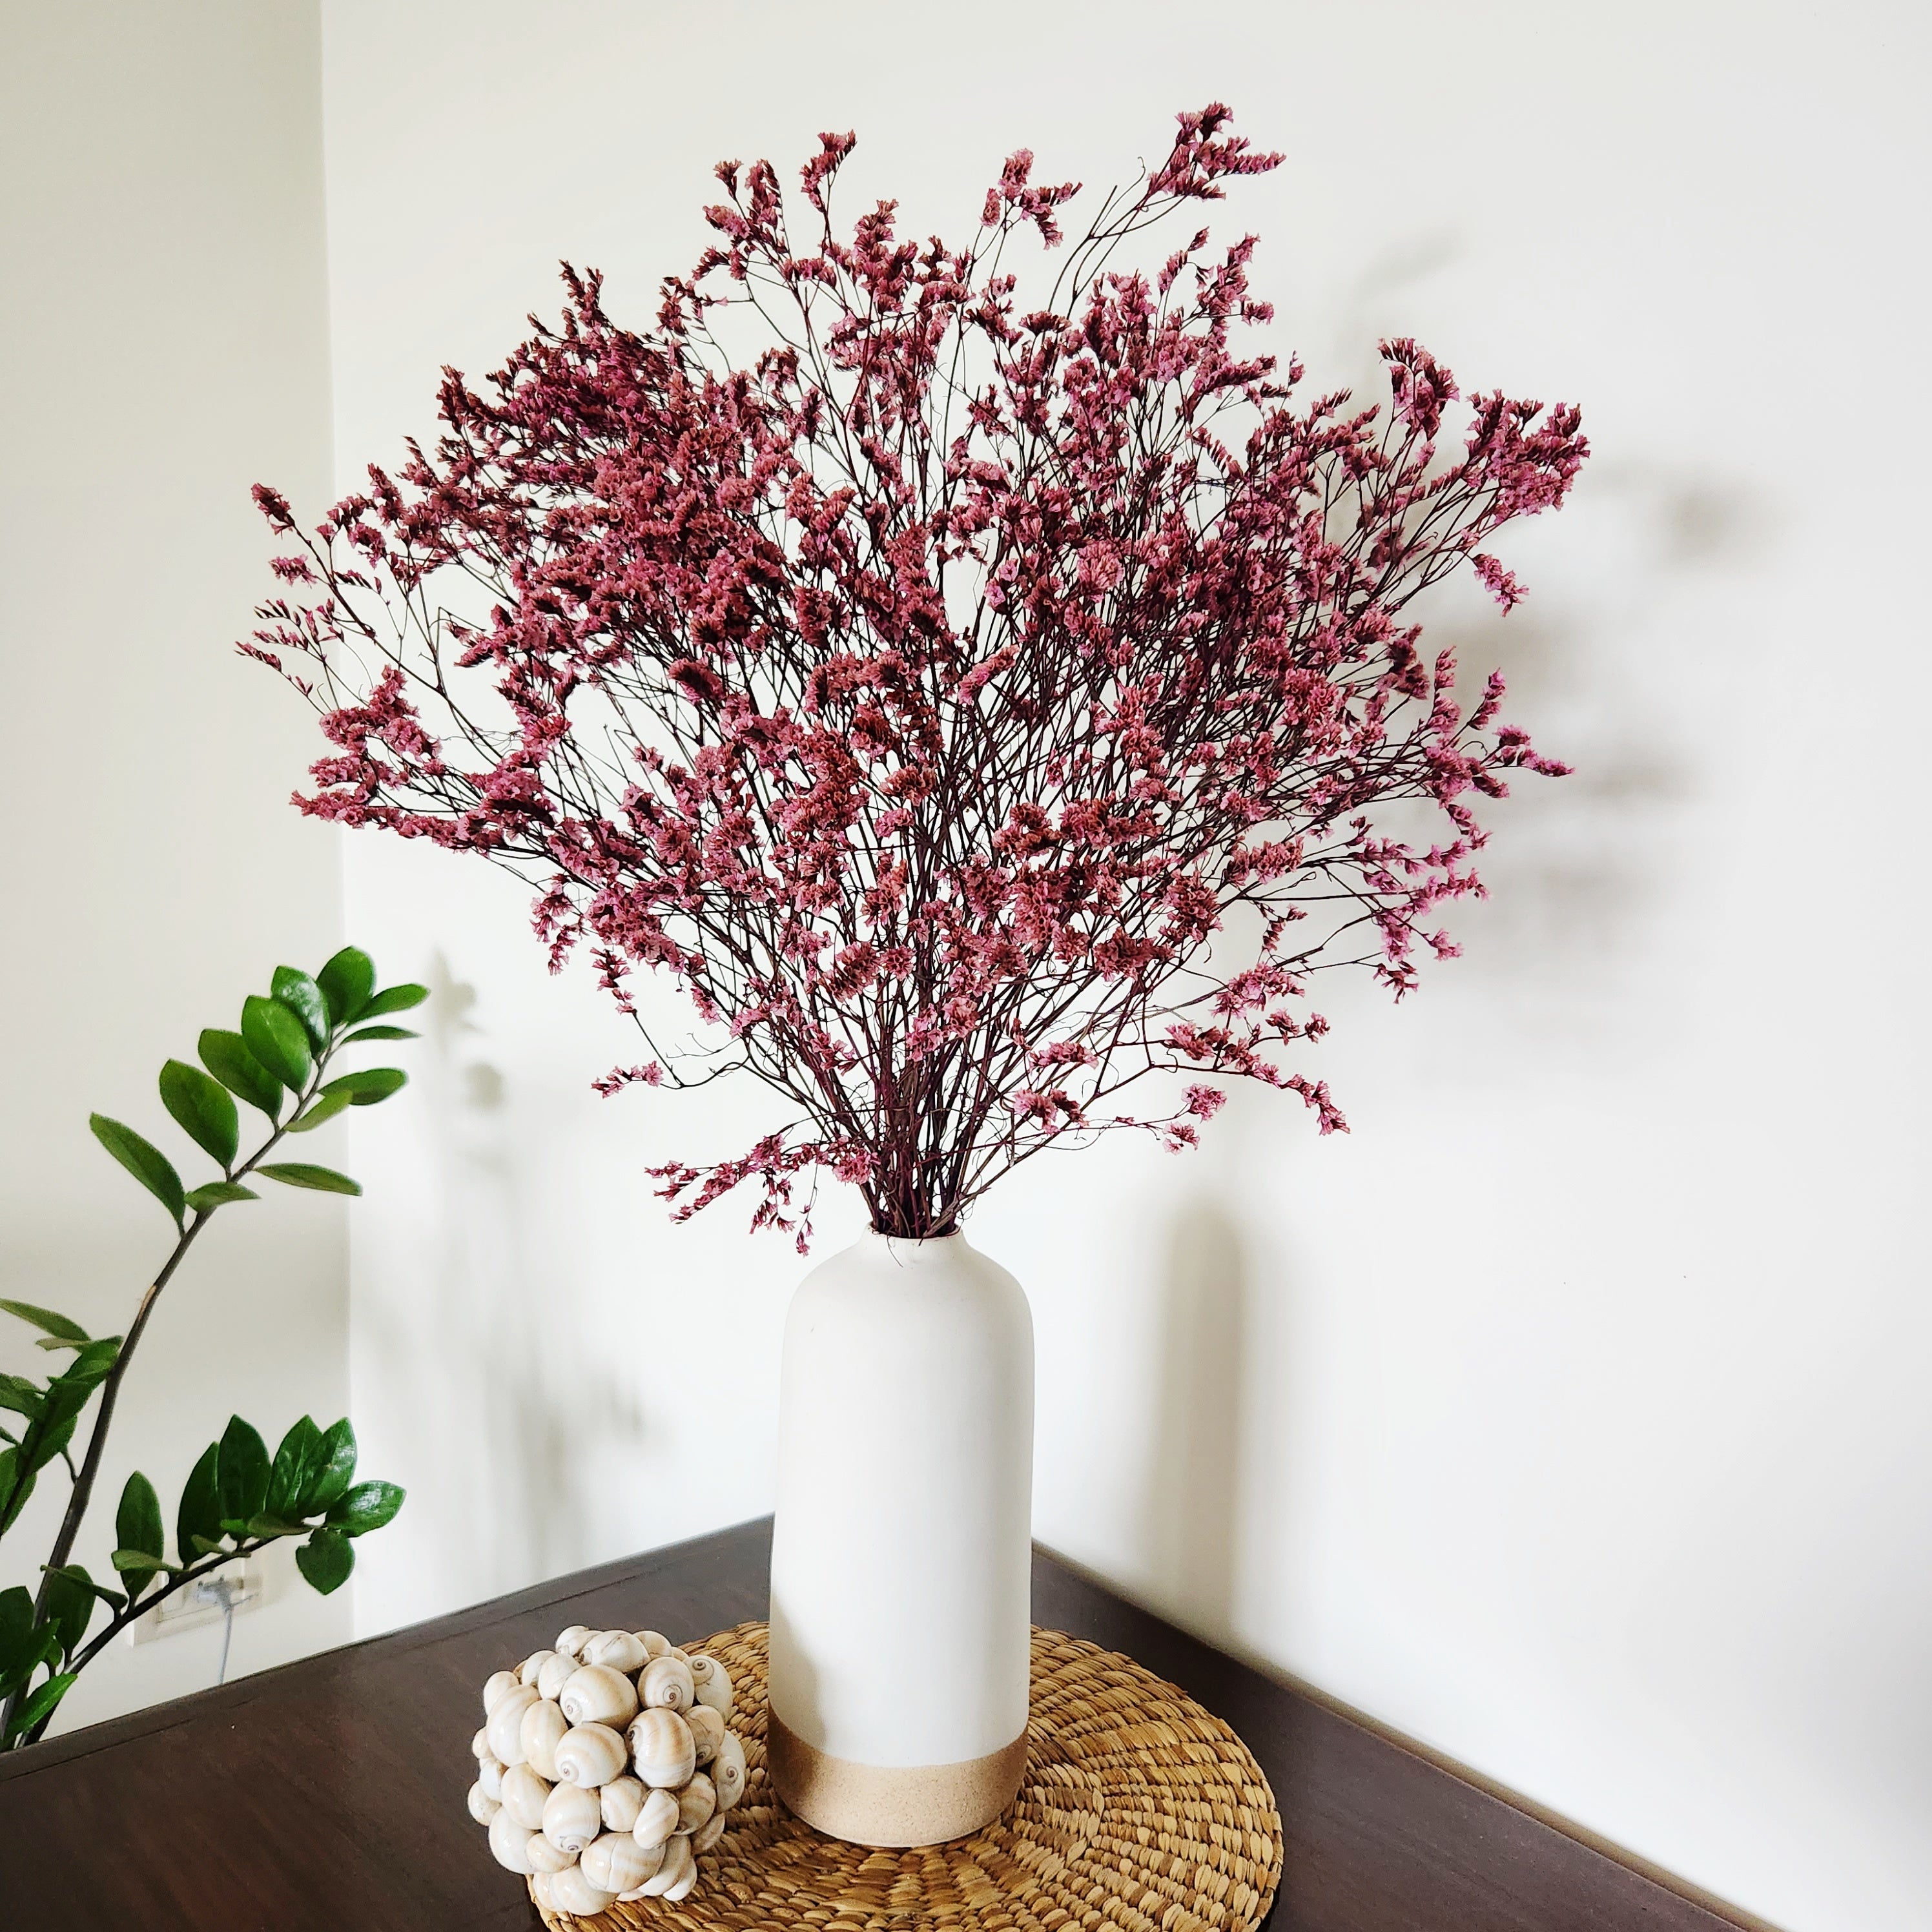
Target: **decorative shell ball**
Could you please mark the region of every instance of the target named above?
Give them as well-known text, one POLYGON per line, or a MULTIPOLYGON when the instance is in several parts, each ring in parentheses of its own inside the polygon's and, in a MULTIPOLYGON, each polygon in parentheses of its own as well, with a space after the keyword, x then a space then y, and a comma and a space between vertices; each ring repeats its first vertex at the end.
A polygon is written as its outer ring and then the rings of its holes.
POLYGON ((527 1878, 541 1904, 578 1916, 650 1896, 680 1902, 699 1882, 698 1858, 718 1842, 746 1788, 746 1760, 742 1742, 729 1730, 733 1690, 728 1672, 712 1658, 681 1652, 656 1631, 596 1630, 580 1624, 561 1632, 554 1646, 490 1676, 483 1689, 484 1724, 471 1743, 477 1774, 467 1796, 470 1816, 488 1829, 490 1850, 500 1864, 527 1878))

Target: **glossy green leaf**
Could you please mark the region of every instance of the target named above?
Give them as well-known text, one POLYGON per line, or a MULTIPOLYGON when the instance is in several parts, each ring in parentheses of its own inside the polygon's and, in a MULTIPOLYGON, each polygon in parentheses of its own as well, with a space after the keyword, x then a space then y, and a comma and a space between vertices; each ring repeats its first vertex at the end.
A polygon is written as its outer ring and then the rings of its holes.
POLYGON ((349 1419, 344 1417, 323 1432, 316 1477, 300 1500, 298 1514, 309 1517, 326 1510, 342 1498, 353 1480, 358 1457, 358 1444, 349 1419))
POLYGON ((198 1052, 204 1065, 224 1087, 274 1120, 278 1117, 284 1095, 281 1083, 257 1060, 241 1034, 209 1028, 200 1035, 198 1052))
POLYGON ((274 999, 250 994, 244 1002, 242 1031, 244 1042, 257 1061, 290 1090, 299 1092, 308 1082, 314 1069, 308 1034, 300 1018, 286 1005, 274 999))
POLYGON ((196 1550, 198 1540, 212 1543, 219 1540, 220 1512, 218 1487, 219 1445, 211 1444, 199 1460, 184 1485, 178 1508, 176 1542, 184 1562, 196 1550))
POLYGON ((168 1112, 184 1132, 226 1170, 233 1166, 238 1145, 238 1121, 234 1100, 225 1088, 200 1068, 172 1058, 165 1063, 158 1077, 159 1091, 168 1112))
POLYGON ((49 1336, 83 1343, 90 1339, 85 1330, 70 1318, 51 1310, 21 1301, 0 1299, 0 1310, 44 1330, 49 1336))
POLYGON ((272 980, 272 997, 294 1014, 302 1024, 312 1052, 320 1054, 327 1047, 331 1028, 326 1001, 319 985, 308 974, 292 967, 280 966, 276 968, 272 980))
POLYGON ((296 1561, 304 1577, 319 1594, 327 1595, 346 1581, 354 1568, 355 1554, 352 1543, 339 1531, 325 1527, 316 1529, 296 1553, 296 1561))
POLYGON ((26 1652, 34 1630, 32 1594, 22 1585, 0 1592, 0 1682, 17 1666, 26 1652))
POLYGON ((342 1076, 327 1083, 320 1091, 326 1097, 341 1094, 347 1103, 361 1106, 378 1103, 401 1089, 407 1083, 407 1074, 396 1068, 380 1067, 361 1070, 342 1076))
POLYGON ((250 1519, 245 1526, 246 1534, 251 1538, 268 1540, 300 1535, 304 1533, 309 1526, 300 1521, 291 1521, 270 1513, 263 1513, 250 1519))
POLYGON ((61 1657, 70 1659, 81 1644, 92 1617, 96 1599, 95 1588, 85 1569, 76 1564, 46 1571, 43 1599, 43 1618, 59 1632, 61 1657))
POLYGON ((98 1140, 128 1171, 161 1202, 179 1227, 185 1212, 183 1186, 175 1168, 164 1154, 133 1130, 98 1112, 90 1115, 89 1125, 98 1140))
POLYGON ((349 1036, 342 1043, 345 1046, 367 1042, 404 1040, 418 1038, 421 1036, 413 1030, 388 1025, 374 1025, 361 1028, 349 1036))
POLYGON ((306 1514, 301 1504, 321 1473, 324 1454, 324 1436, 311 1418, 304 1414, 287 1432, 278 1450, 271 1470, 265 1508, 269 1516, 290 1520, 306 1514))
POLYGON ((331 1094, 326 1091, 301 1114, 289 1124, 289 1132, 304 1132, 316 1128, 344 1111, 352 1103, 351 1096, 345 1093, 331 1094))
POLYGON ((0 1535, 3 1535, 20 1515, 32 1493, 38 1479, 32 1468, 28 1466, 19 1448, 10 1447, 0 1451, 0 1535))
POLYGON ((357 1017, 368 1021, 416 1006, 429 998, 429 988, 418 983, 405 983, 387 988, 374 996, 357 1017))
POLYGON ((206 1214, 220 1205, 257 1200, 260 1197, 254 1190, 238 1184, 226 1181, 208 1184, 189 1191, 184 1198, 187 1206, 198 1214, 206 1214))
POLYGON ((230 1553, 220 1534, 220 1526, 217 1525, 218 1535, 212 1538, 197 1533, 190 1538, 193 1555, 204 1556, 230 1553))
POLYGON ((238 1416, 232 1416, 218 1446, 217 1476, 219 1514, 224 1528, 230 1521, 244 1521, 260 1512, 266 1500, 271 1466, 268 1451, 258 1432, 238 1416))
POLYGON ((400 1508, 406 1493, 400 1486, 385 1481, 371 1480, 352 1487, 328 1510, 327 1522, 352 1538, 367 1534, 388 1523, 400 1508))
POLYGON ((128 1600, 122 1592, 94 1582, 83 1567, 70 1564, 58 1570, 46 1570, 44 1574, 59 1578, 90 1594, 95 1599, 105 1603, 116 1612, 125 1608, 128 1600))
POLYGON ((112 1552, 110 1560, 115 1569, 123 1575, 128 1585, 128 1601, 136 1601, 155 1578, 164 1574, 178 1574, 178 1565, 153 1562, 145 1552, 136 1550, 118 1549, 112 1552))
POLYGON ((87 1393, 110 1371, 119 1355, 122 1338, 116 1336, 95 1339, 77 1347, 74 1358, 49 1387, 49 1396, 57 1398, 69 1390, 77 1394, 75 1409, 84 1403, 87 1393))
POLYGON ((27 1378, 10 1373, 0 1373, 0 1408, 10 1411, 33 1420, 41 1414, 44 1399, 38 1386, 27 1378))
POLYGON ((257 1174, 292 1186, 345 1195, 359 1196, 362 1191, 358 1183, 333 1170, 306 1163, 284 1162, 266 1165, 255 1170, 257 1174))
POLYGON ((18 1707, 7 1730, 7 1742, 30 1732, 52 1714, 66 1693, 77 1679, 77 1672, 63 1672, 51 1678, 40 1685, 18 1707))
POLYGON ((332 956, 316 976, 333 1024, 340 1027, 358 1016, 373 994, 375 984, 375 967, 368 956, 354 946, 345 946, 332 956))
POLYGON ((116 1543, 122 1551, 139 1551, 153 1558, 157 1568, 165 1557, 165 1532, 158 1498, 151 1480, 143 1474, 137 1471, 129 1475, 118 1506, 116 1524, 116 1543))

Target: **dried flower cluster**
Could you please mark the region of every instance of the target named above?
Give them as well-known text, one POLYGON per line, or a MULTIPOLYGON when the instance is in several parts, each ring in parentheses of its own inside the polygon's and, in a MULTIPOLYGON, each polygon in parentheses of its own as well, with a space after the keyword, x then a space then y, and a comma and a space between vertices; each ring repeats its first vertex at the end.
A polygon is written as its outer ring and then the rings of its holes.
POLYGON ((1503 524, 1559 504, 1586 452, 1576 410, 1481 394, 1462 405, 1451 374, 1410 340, 1385 343, 1391 406, 1356 410, 1343 392, 1297 403, 1300 371, 1238 341, 1272 312, 1249 290, 1252 236, 1216 254, 1204 230, 1143 274, 1122 245, 1235 177, 1271 169, 1214 107, 1188 116, 1159 168, 1108 195, 1036 306, 1022 300, 1013 264, 1034 241, 1054 249, 1072 185, 1034 186, 1026 152, 1009 160, 966 248, 902 238, 888 202, 839 232, 829 195, 852 137, 824 136, 789 214, 771 166, 725 164, 712 247, 640 333, 609 320, 597 277, 567 273, 568 309, 517 349, 482 392, 447 374, 439 442, 304 532, 272 490, 257 500, 292 549, 250 652, 288 674, 319 707, 331 746, 304 811, 483 854, 530 880, 554 964, 583 944, 626 1012, 640 966, 674 974, 694 1002, 704 1033, 602 1082, 689 1084, 742 1067, 791 1102, 798 1117, 735 1160, 660 1171, 687 1214, 747 1180, 762 1184, 758 1222, 806 1232, 801 1177, 826 1168, 862 1189, 882 1232, 940 1234, 1001 1173, 1056 1142, 1127 1126, 1190 1146, 1232 1076, 1295 1090, 1330 1131, 1344 1124, 1323 1084, 1298 1069, 1324 1021, 1306 1004, 1318 968, 1366 964, 1400 994, 1422 949, 1450 953, 1436 909, 1478 886, 1476 798, 1502 795, 1511 768, 1561 771, 1497 718, 1499 679, 1465 710, 1448 656, 1425 656, 1409 601, 1466 561, 1505 608, 1520 589, 1484 547, 1503 524), (1440 808, 1436 843, 1391 836, 1377 808, 1404 800, 1440 808), (1192 1076, 1178 1106, 1124 1100, 1150 1073, 1192 1076))

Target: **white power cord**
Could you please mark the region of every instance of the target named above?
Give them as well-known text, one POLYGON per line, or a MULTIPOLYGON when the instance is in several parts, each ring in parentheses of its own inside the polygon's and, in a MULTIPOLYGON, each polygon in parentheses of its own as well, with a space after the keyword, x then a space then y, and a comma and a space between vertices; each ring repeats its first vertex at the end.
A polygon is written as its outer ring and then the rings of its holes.
POLYGON ((196 1600, 206 1604, 220 1603, 224 1612, 224 1636, 217 1681, 218 1687, 224 1683, 232 1636, 233 1618, 237 1602, 247 1593, 244 1581, 226 1575, 203 1578, 196 1582, 194 1594, 196 1600))

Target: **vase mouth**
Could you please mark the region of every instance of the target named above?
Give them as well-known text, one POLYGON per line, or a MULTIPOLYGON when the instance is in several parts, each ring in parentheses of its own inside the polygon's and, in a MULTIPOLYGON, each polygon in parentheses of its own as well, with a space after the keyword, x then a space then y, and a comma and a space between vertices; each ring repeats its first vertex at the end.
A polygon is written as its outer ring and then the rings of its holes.
POLYGON ((946 1233, 926 1236, 908 1236, 892 1234, 869 1226, 861 1238, 862 1243, 884 1246, 890 1250, 932 1251, 952 1244, 964 1244, 964 1232, 956 1225, 946 1233))

